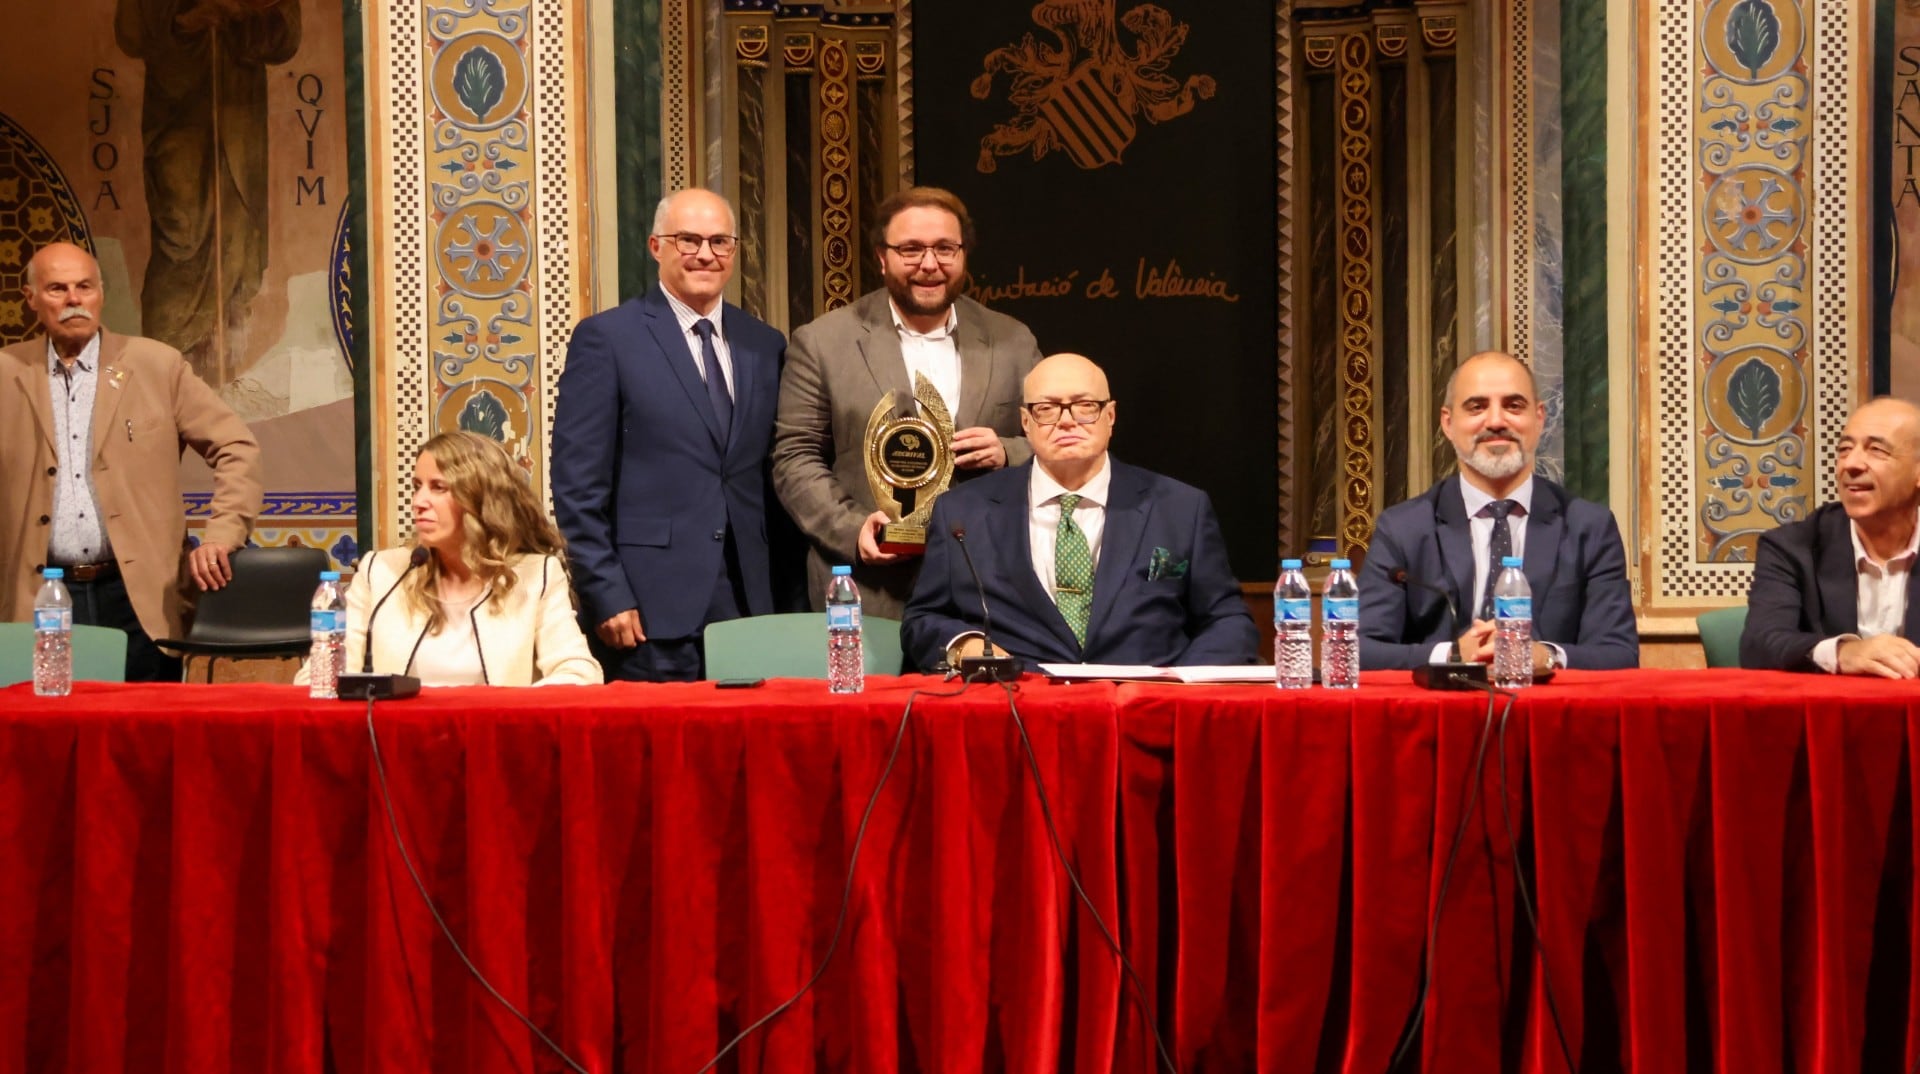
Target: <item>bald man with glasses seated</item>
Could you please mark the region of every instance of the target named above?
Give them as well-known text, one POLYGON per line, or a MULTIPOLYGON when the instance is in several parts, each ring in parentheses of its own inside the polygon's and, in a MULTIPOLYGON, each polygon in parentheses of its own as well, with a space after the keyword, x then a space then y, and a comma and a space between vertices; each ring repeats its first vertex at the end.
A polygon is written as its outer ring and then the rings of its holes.
POLYGON ((1034 459, 951 490, 937 501, 931 520, 925 564, 902 623, 903 647, 918 667, 928 670, 982 653, 983 601, 992 618, 993 643, 1031 669, 1040 663, 1097 663, 1160 666, 1257 663, 1258 635, 1230 566, 1221 530, 1206 493, 1175 480, 1119 462, 1108 452, 1117 410, 1103 370, 1083 356, 1060 353, 1040 362, 1025 380, 1022 420, 1034 459), (955 536, 958 527, 981 577, 977 587, 955 536))

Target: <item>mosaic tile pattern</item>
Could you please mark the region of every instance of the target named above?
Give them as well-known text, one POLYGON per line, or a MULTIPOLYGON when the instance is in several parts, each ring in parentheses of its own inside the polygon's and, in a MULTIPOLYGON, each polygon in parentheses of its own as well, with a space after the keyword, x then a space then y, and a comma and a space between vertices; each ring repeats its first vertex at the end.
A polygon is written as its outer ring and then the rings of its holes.
POLYGON ((575 138, 588 124, 575 73, 584 70, 578 2, 471 0, 442 7, 387 0, 373 14, 384 56, 371 90, 375 138, 390 148, 375 190, 377 238, 384 250, 374 288, 380 337, 374 340, 376 540, 383 545, 404 540, 410 529, 407 477, 418 445, 439 431, 463 429, 499 438, 544 494, 544 456, 557 381, 572 328, 588 309, 589 285, 582 255, 587 221, 579 214, 585 163, 575 138))
POLYGON ((1656 232, 1651 303, 1654 354, 1647 428, 1691 431, 1691 435, 1655 435, 1651 503, 1655 519, 1649 604, 1682 607, 1745 597, 1755 543, 1765 531, 1798 520, 1833 494, 1829 455, 1856 395, 1853 240, 1847 221, 1856 165, 1849 123, 1817 118, 1846 115, 1858 75, 1847 50, 1862 15, 1855 5, 1799 0, 1666 0, 1657 14, 1654 228, 1656 232))

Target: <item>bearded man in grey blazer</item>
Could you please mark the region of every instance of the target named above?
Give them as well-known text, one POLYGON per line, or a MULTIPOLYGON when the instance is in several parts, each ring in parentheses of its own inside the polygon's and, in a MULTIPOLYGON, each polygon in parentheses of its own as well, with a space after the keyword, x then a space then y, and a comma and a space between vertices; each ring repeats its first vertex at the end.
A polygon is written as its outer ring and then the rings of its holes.
POLYGON ((809 541, 808 574, 812 606, 821 610, 831 565, 851 564, 868 614, 899 619, 919 571, 919 557, 881 552, 877 533, 888 520, 875 501, 866 479, 864 438, 870 416, 885 392, 911 399, 915 373, 923 373, 941 395, 954 421, 955 484, 1031 458, 1020 424, 1022 381, 1041 356, 1035 338, 1025 325, 964 296, 975 235, 967 210, 954 194, 938 188, 914 186, 889 196, 877 209, 870 239, 886 286, 795 330, 788 345, 775 424, 771 473, 778 498, 809 541))

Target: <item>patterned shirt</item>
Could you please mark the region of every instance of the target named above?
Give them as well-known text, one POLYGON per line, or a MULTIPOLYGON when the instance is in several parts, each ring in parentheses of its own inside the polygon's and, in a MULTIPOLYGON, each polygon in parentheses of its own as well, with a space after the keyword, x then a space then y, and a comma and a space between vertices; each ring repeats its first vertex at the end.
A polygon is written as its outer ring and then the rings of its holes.
POLYGON ((99 380, 100 337, 97 332, 70 366, 60 359, 50 338, 47 345, 57 470, 54 476, 48 562, 57 565, 101 563, 114 558, 94 488, 91 466, 92 423, 99 380))

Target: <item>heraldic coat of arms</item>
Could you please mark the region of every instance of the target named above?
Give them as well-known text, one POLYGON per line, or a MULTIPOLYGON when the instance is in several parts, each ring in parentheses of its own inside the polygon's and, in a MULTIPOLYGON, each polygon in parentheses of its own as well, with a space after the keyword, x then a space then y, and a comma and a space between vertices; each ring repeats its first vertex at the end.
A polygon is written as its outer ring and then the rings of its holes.
POLYGON ((1198 99, 1212 98, 1217 84, 1209 75, 1188 76, 1182 84, 1165 71, 1184 43, 1189 29, 1157 4, 1142 4, 1129 9, 1118 22, 1135 37, 1132 52, 1122 47, 1115 19, 1115 0, 1043 0, 1032 9, 1032 21, 1056 41, 1057 47, 1027 32, 1018 44, 995 49, 984 59, 985 72, 975 78, 969 90, 977 100, 990 96, 997 73, 1010 75, 1009 101, 1019 109, 1018 115, 983 138, 977 169, 985 174, 997 170, 996 158, 1030 150, 1036 160, 1060 148, 1083 170, 1116 164, 1137 133, 1137 116, 1155 124, 1189 113, 1198 99))

